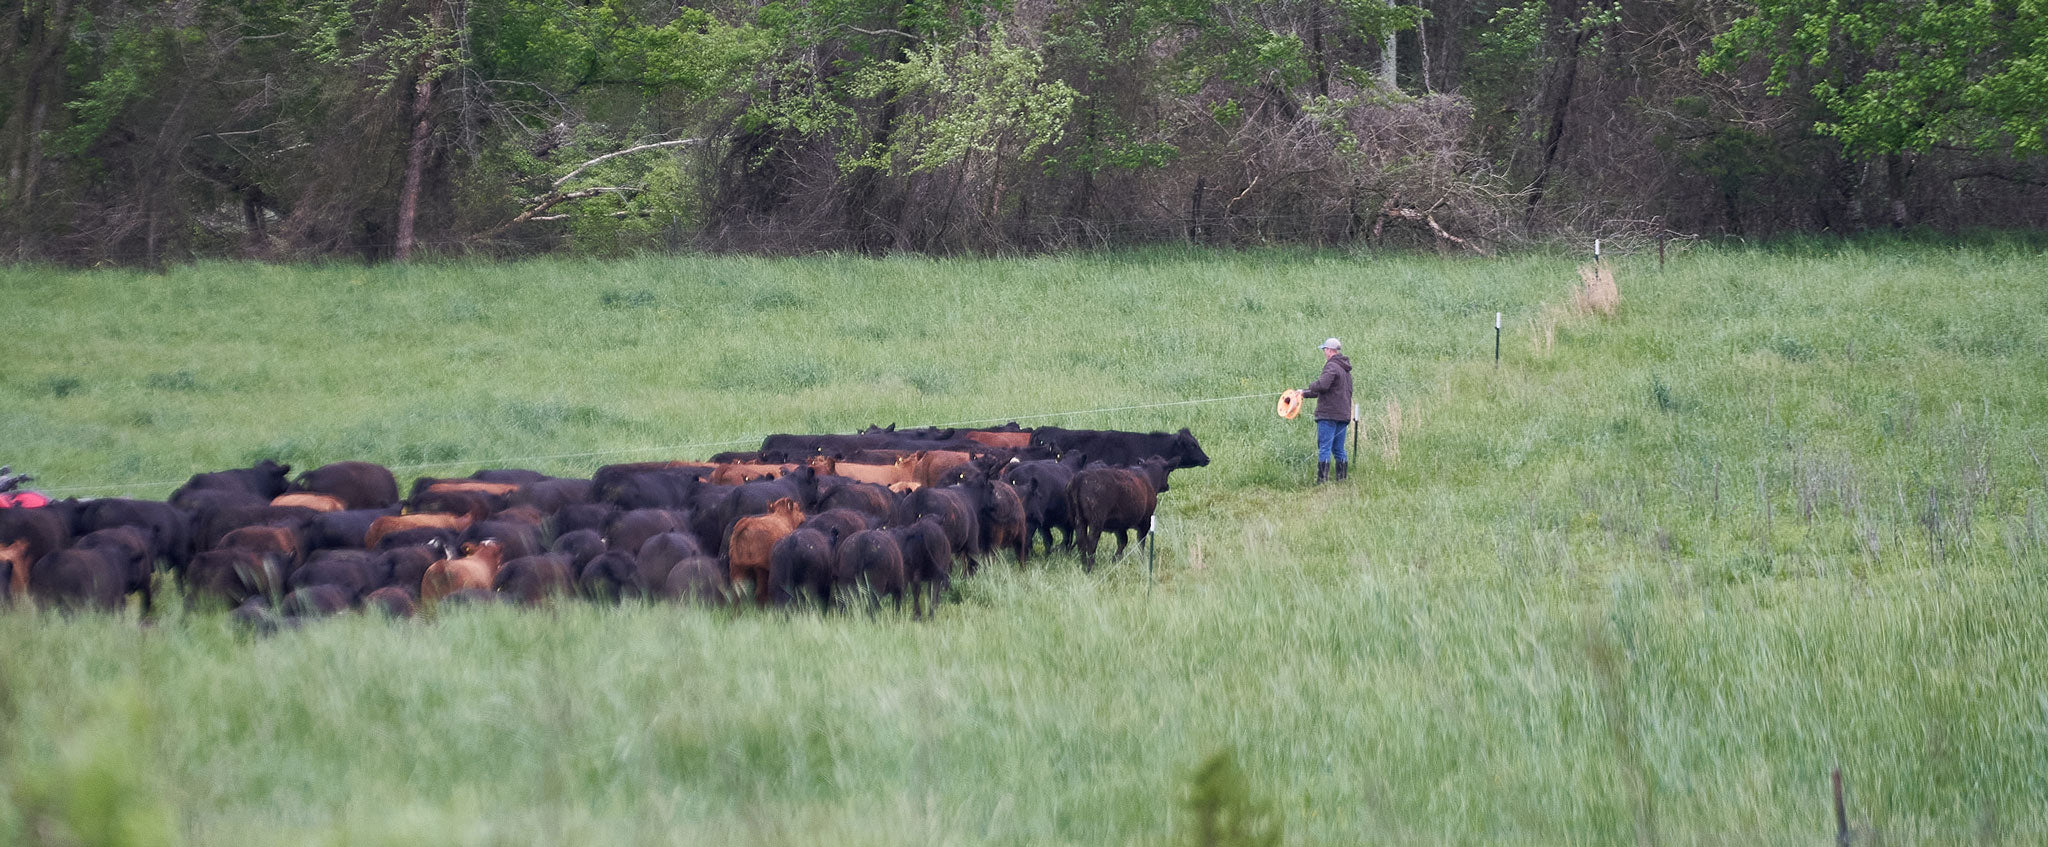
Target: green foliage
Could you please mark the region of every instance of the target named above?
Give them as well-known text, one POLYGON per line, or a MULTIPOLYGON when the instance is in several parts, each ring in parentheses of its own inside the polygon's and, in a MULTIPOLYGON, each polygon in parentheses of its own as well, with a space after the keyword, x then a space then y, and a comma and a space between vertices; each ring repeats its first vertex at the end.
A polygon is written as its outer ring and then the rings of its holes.
POLYGON ((913 107, 892 126, 888 140, 843 153, 839 162, 843 171, 872 166, 893 173, 925 173, 963 160, 972 154, 991 155, 1002 149, 1013 157, 1030 158, 1041 148, 1059 141, 1077 97, 1073 89, 1061 82, 1044 80, 1042 59, 1032 50, 1012 43, 999 28, 984 48, 970 44, 951 45, 925 44, 910 48, 902 61, 872 64, 850 75, 846 93, 855 98, 897 98, 928 105, 929 111, 913 107))
MULTIPOLYGON (((0 798, 11 788, 14 815, 0 815, 0 836, 6 835, 11 816, 23 843, 80 845, 84 847, 166 847, 182 843, 178 814, 158 782, 162 772, 148 756, 159 728, 151 712, 152 704, 130 686, 106 690, 104 699, 75 717, 77 725, 46 760, 9 757, 0 768, 0 798)), ((0 684, 22 684, 18 677, 0 684)), ((0 709, 0 719, 13 718, 0 709)))
POLYGON ((2039 0, 1939 0, 1907 4, 1876 0, 1767 0, 1715 39, 1716 51, 1700 57, 1703 69, 1725 72, 1750 59, 1769 62, 1768 83, 1773 94, 1798 92, 1810 95, 1826 116, 1814 125, 1858 154, 1925 151, 1948 143, 2030 156, 2048 153, 2048 35, 2048 7, 2039 0))
POLYGON ((1191 776, 1183 807, 1189 819, 1184 843, 1192 847, 1277 847, 1283 839, 1284 825, 1280 816, 1269 804, 1256 797, 1232 750, 1224 749, 1210 756, 1191 776))
POLYGON ((156 93, 167 58, 199 37, 197 32, 157 27, 152 21, 140 20, 95 19, 88 14, 81 23, 82 41, 92 46, 72 52, 70 74, 79 80, 79 97, 64 104, 72 115, 72 122, 57 139, 56 148, 70 154, 82 153, 99 141, 135 101, 156 93))

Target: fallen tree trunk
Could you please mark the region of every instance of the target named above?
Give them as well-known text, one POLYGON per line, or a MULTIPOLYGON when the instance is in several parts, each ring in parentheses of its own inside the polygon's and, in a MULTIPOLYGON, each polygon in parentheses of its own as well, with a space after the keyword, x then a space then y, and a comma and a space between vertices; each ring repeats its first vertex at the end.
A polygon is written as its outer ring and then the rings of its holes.
POLYGON ((583 162, 563 176, 553 181, 547 193, 530 199, 525 209, 511 219, 479 235, 479 239, 490 239, 521 223, 534 220, 559 220, 566 216, 542 214, 561 204, 609 193, 635 193, 642 189, 623 186, 609 186, 563 191, 565 185, 591 167, 614 158, 650 150, 699 144, 703 139, 681 139, 640 145, 607 153, 583 162))
POLYGON ((1482 256, 1492 257, 1491 252, 1468 240, 1449 233, 1435 219, 1432 212, 1405 206, 1396 206, 1391 201, 1383 206, 1372 228, 1371 235, 1374 242, 1378 241, 1388 220, 1404 220, 1424 223, 1440 242, 1447 242, 1472 251, 1482 256))

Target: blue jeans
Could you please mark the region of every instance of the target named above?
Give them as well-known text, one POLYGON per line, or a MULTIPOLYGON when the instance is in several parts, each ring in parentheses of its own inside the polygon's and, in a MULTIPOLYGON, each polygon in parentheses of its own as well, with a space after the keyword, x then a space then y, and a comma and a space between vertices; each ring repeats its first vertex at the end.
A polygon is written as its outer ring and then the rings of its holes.
POLYGON ((1315 421, 1317 428, 1318 461, 1329 461, 1333 454, 1338 462, 1348 462, 1348 453, 1344 441, 1350 423, 1342 421, 1320 420, 1315 421))

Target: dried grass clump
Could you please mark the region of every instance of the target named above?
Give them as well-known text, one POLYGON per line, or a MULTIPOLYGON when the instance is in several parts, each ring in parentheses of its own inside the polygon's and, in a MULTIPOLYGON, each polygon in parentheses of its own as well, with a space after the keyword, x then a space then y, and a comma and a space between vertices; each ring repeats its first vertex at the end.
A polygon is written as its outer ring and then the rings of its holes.
POLYGON ((1398 463, 1400 455, 1400 439, 1403 425, 1402 408, 1397 398, 1389 398, 1386 403, 1386 407, 1381 449, 1383 461, 1390 465, 1398 463))
POLYGON ((1581 285, 1574 288, 1572 299, 1572 309, 1579 314, 1598 314, 1604 317, 1614 317, 1619 305, 1619 292, 1610 267, 1603 260, 1578 266, 1581 285))
POLYGON ((1548 355, 1555 347, 1559 327, 1569 321, 1574 315, 1574 306, 1551 304, 1546 301, 1539 304, 1537 315, 1532 320, 1532 331, 1529 336, 1535 352, 1540 355, 1548 355))

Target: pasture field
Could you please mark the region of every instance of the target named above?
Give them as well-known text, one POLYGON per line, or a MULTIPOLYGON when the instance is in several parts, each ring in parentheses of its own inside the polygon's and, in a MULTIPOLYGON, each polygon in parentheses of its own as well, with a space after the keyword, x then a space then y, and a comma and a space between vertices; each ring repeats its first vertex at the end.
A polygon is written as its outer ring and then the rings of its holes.
POLYGON ((1215 464, 1177 473, 1162 500, 1156 579, 1137 555, 1084 575, 1071 555, 984 568, 933 621, 645 606, 478 609, 402 623, 348 616, 262 639, 173 601, 158 621, 0 612, 0 844, 1193 844, 1219 818, 1294 844, 1823 844, 1835 838, 1829 772, 1840 766, 1857 844, 2048 843, 2048 262, 2035 247, 1700 248, 1672 259, 1615 258, 1624 304, 1612 320, 1567 311, 1576 258, 1473 260, 1293 252, 1151 252, 988 260, 692 257, 395 267, 204 265, 165 272, 0 270, 0 456, 57 494, 164 496, 189 474, 275 457, 302 469, 345 458, 399 465, 400 479, 510 465, 581 475, 606 462, 701 457, 770 432, 836 432, 1256 395, 1247 399, 1023 419, 1022 423, 1141 430, 1192 427, 1215 464), (1312 425, 1273 416, 1273 397, 1315 375, 1325 335, 1345 340, 1367 420, 1350 484, 1313 489, 1312 425), (1195 778, 1226 753, 1242 782, 1195 778), (1507 313, 1502 364, 1491 363, 1495 311, 1507 313))

